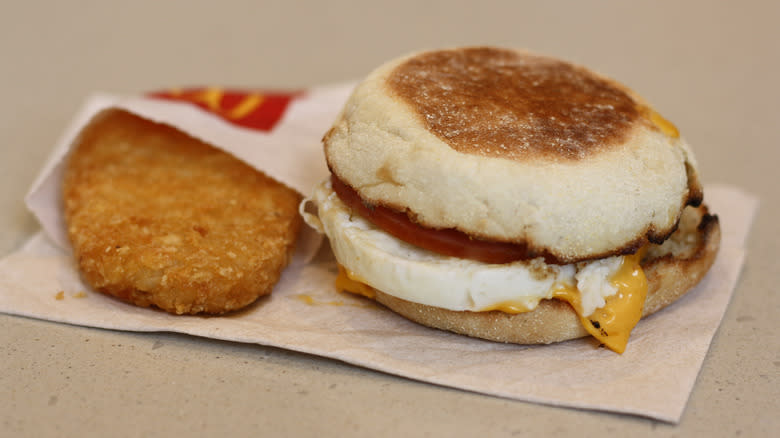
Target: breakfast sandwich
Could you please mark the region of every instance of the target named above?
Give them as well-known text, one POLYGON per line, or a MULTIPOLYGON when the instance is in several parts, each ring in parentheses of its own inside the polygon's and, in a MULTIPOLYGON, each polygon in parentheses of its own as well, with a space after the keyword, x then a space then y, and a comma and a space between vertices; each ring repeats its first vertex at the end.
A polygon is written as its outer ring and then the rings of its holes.
POLYGON ((397 313, 420 324, 488 340, 524 344, 543 344, 590 336, 615 352, 624 352, 631 332, 640 319, 670 304, 696 285, 712 265, 720 240, 718 219, 706 209, 694 153, 675 127, 632 90, 590 70, 557 59, 509 49, 476 47, 423 52, 393 60, 369 74, 356 88, 323 140, 325 157, 331 174, 300 207, 306 222, 327 236, 340 267, 337 288, 370 297, 397 313))

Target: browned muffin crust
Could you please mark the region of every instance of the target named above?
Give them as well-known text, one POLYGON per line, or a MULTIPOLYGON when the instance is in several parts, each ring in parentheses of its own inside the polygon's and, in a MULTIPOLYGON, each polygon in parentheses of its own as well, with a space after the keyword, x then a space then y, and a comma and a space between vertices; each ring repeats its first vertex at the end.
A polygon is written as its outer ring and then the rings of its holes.
POLYGON ((652 126, 642 115, 640 105, 618 84, 576 66, 556 59, 497 48, 479 47, 429 52, 413 57, 396 67, 387 79, 387 86, 417 113, 429 130, 458 152, 523 161, 530 159, 577 160, 621 144, 637 122, 652 126))

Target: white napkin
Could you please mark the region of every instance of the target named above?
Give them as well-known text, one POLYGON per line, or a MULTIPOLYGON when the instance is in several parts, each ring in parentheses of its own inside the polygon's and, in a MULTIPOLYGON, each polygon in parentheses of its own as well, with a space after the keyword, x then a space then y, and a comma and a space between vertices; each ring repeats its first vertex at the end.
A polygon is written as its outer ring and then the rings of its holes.
POLYGON ((22 249, 0 260, 0 312, 86 326, 133 331, 170 331, 211 338, 273 346, 341 360, 345 362, 422 381, 497 396, 546 404, 634 414, 676 423, 680 419, 713 336, 731 297, 745 257, 745 241, 759 200, 729 185, 706 185, 705 202, 720 216, 722 231, 721 249, 714 265, 702 283, 675 304, 642 321, 634 330, 626 352, 622 356, 598 347, 588 338, 545 346, 519 346, 482 341, 419 326, 368 300, 336 291, 333 284, 337 268, 326 244, 311 262, 303 264, 301 255, 284 273, 272 295, 235 314, 220 317, 176 316, 152 309, 138 308, 91 290, 80 281, 63 232, 59 190, 62 158, 86 122, 104 107, 117 106, 175 126, 224 149, 304 193, 327 175, 319 141, 349 93, 349 85, 314 89, 291 103, 274 131, 260 133, 234 126, 194 106, 150 99, 98 95, 89 100, 66 133, 31 190, 27 203, 43 225, 43 231, 32 237, 22 249), (281 158, 269 164, 268 153, 281 158), (258 146, 258 136, 265 137, 258 146))

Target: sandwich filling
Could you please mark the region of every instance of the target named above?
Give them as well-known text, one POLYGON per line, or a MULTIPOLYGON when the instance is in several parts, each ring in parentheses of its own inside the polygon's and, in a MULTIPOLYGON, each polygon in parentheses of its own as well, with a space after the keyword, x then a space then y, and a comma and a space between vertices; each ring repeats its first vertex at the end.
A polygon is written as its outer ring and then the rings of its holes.
POLYGON ((302 211, 305 221, 328 237, 341 270, 336 283, 338 289, 374 298, 374 289, 407 301, 455 311, 519 313, 533 311, 543 299, 556 299, 568 302, 577 314, 585 330, 609 348, 619 353, 624 351, 631 331, 641 317, 648 286, 640 262, 643 251, 628 255, 617 255, 600 259, 569 264, 547 263, 543 255, 510 258, 498 261, 482 260, 434 251, 403 240, 388 232, 362 215, 341 198, 334 188, 340 182, 327 180, 318 186, 311 199, 317 206, 317 215, 302 211))

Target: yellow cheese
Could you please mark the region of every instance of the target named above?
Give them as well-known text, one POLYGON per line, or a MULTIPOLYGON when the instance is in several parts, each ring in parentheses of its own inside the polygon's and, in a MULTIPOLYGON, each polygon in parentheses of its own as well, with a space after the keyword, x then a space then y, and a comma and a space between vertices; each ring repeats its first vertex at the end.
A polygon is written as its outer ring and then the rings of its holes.
POLYGON ((640 265, 640 254, 626 257, 620 269, 611 280, 614 285, 618 287, 618 293, 606 299, 606 305, 602 308, 598 309, 587 318, 581 318, 585 327, 591 334, 599 339, 609 348, 619 353, 624 351, 632 330, 640 320, 646 298, 648 285, 647 280, 640 265), (602 336, 596 336, 595 332, 607 334, 602 336), (588 329, 589 324, 592 329, 588 329))
MULTIPOLYGON (((584 328, 605 346, 618 353, 624 353, 631 332, 640 319, 647 293, 647 281, 640 264, 643 250, 636 254, 625 256, 621 266, 609 281, 618 289, 616 293, 606 298, 604 306, 597 309, 590 315, 582 315, 581 296, 576 286, 565 284, 556 284, 553 294, 553 298, 568 302, 579 316, 584 328)), ((335 282, 337 289, 372 298, 376 297, 373 289, 339 264, 339 273, 335 282)), ((522 313, 530 310, 520 302, 507 301, 490 307, 483 311, 497 310, 509 313, 522 313)))
POLYGON ((336 289, 364 296, 372 299, 375 298, 375 293, 373 288, 363 282, 358 280, 354 274, 346 270, 340 263, 338 266, 339 272, 335 282, 336 289))
POLYGON ((671 122, 665 118, 659 113, 653 109, 649 107, 645 107, 641 110, 647 118, 662 132, 668 136, 674 138, 679 138, 680 134, 678 128, 671 122))
POLYGON ((481 311, 500 311, 506 313, 514 314, 527 312, 531 310, 524 303, 517 301, 505 301, 500 303, 499 303, 480 310, 481 311))
POLYGON ((643 251, 633 255, 625 256, 620 268, 610 280, 613 285, 618 289, 615 294, 607 298, 604 306, 595 310, 592 315, 582 315, 579 292, 575 287, 567 285, 559 285, 553 293, 554 298, 567 301, 579 315, 582 326, 605 346, 618 353, 624 352, 632 330, 640 320, 647 292, 647 281, 640 264, 643 251))

